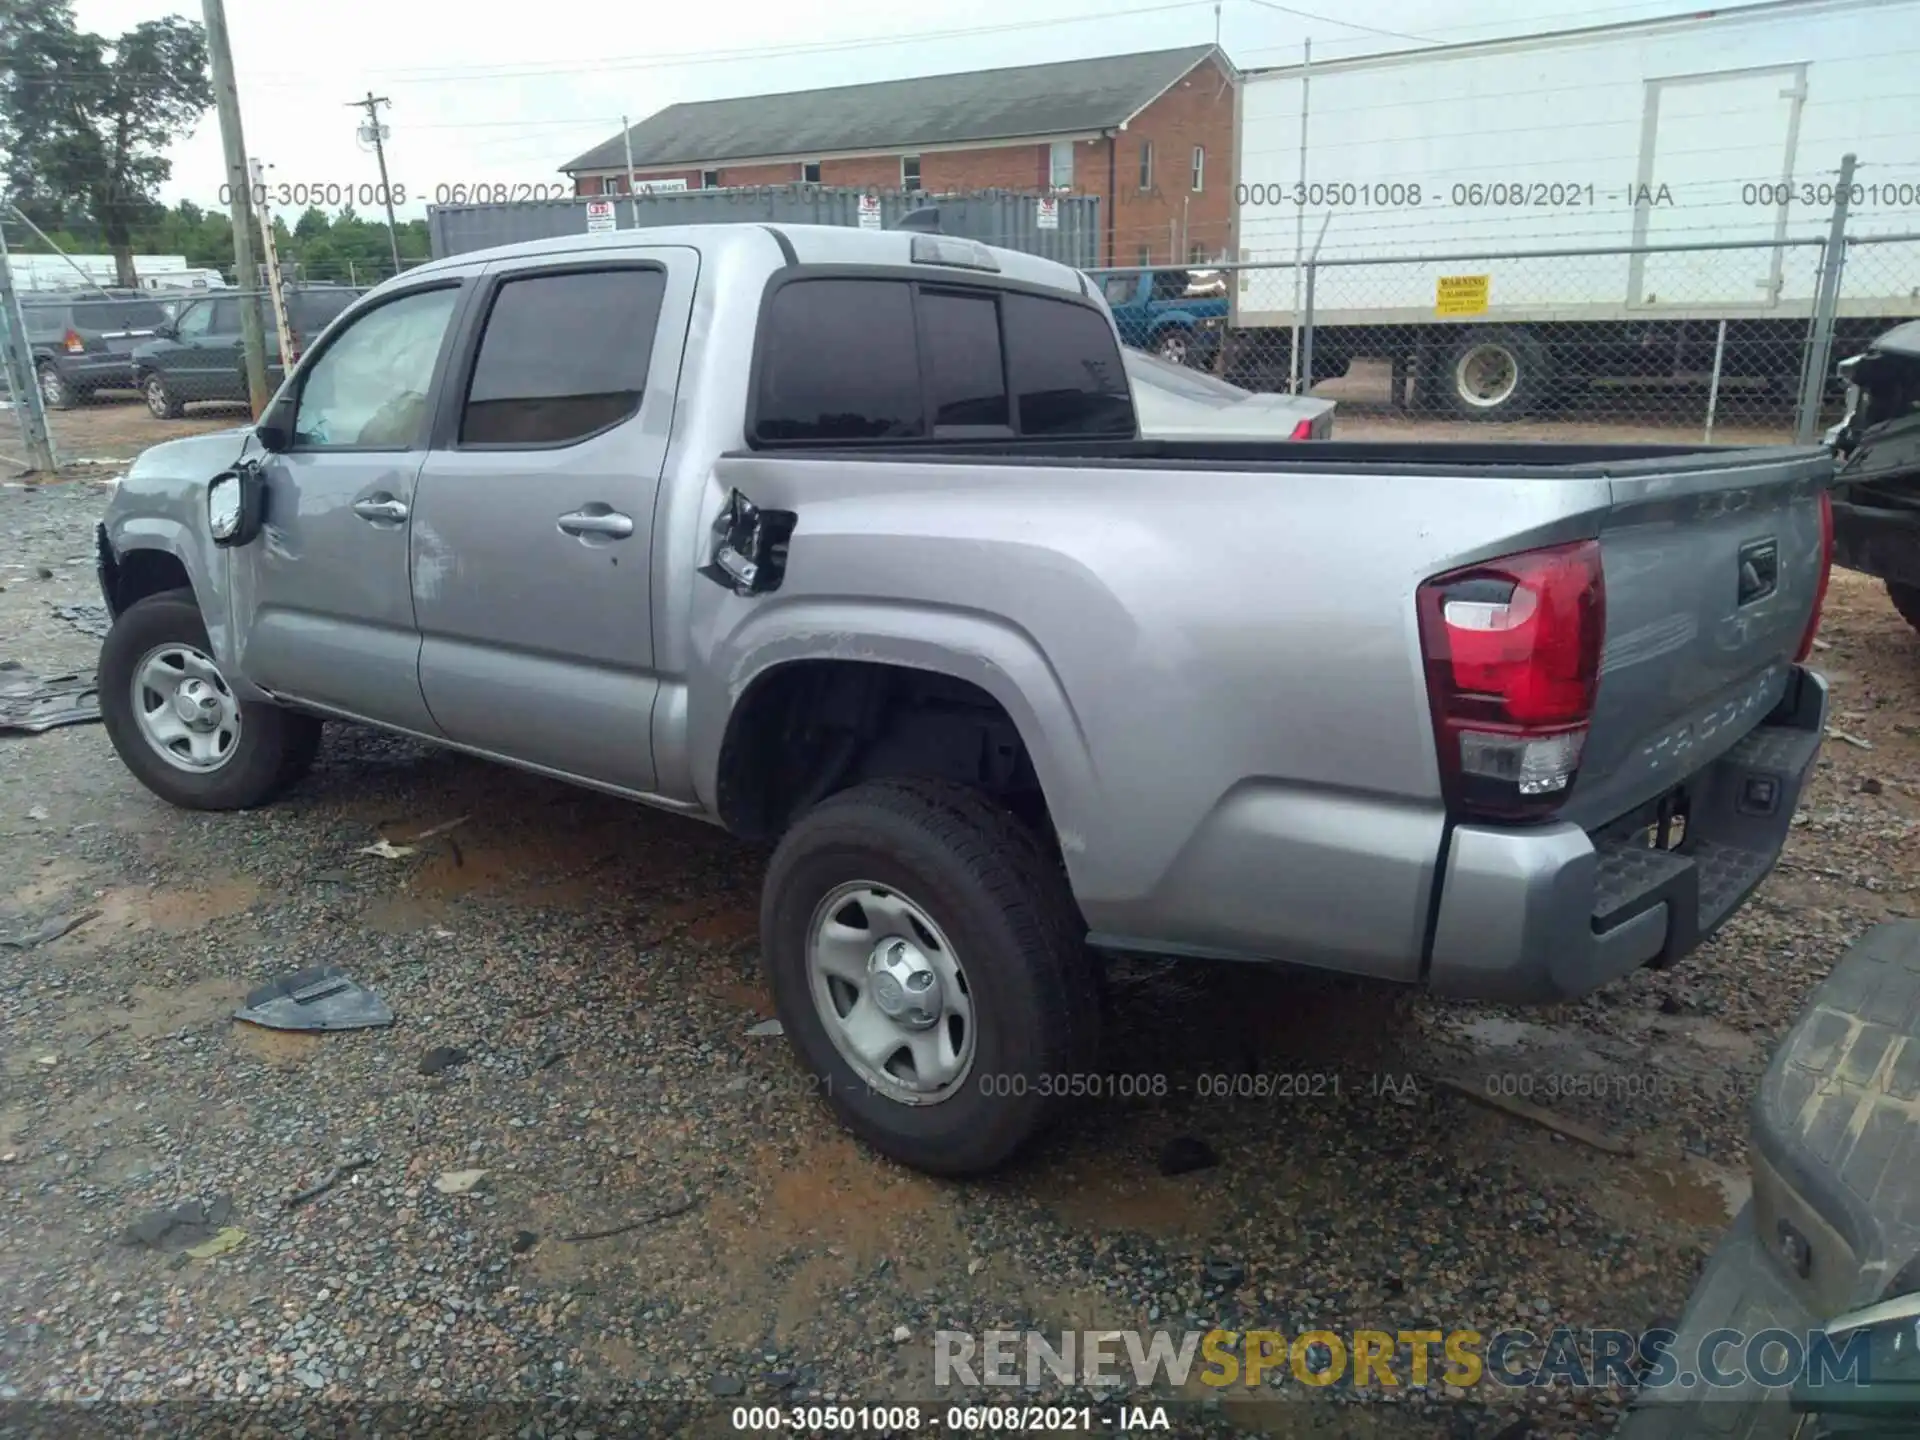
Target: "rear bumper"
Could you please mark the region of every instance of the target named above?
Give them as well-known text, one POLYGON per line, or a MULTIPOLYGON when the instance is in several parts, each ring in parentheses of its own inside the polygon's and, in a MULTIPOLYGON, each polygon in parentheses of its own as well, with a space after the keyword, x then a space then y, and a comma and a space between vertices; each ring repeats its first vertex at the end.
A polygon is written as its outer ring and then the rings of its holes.
POLYGON ((1455 826, 1445 856, 1427 977, 1432 990, 1463 998, 1509 1002, 1550 1001, 1578 997, 1642 966, 1672 964, 1712 934, 1771 870, 1784 844, 1805 778, 1817 759, 1827 708, 1827 684, 1811 671, 1796 668, 1784 697, 1769 719, 1687 782, 1689 812, 1684 842, 1677 850, 1650 850, 1625 823, 1590 833, 1568 823, 1516 830, 1455 826))
POLYGON ((1920 512, 1879 507, 1836 499, 1833 504, 1834 564, 1897 584, 1920 586, 1920 512))
POLYGON ((134 389, 134 369, 131 357, 119 355, 73 355, 55 358, 55 366, 68 383, 76 387, 134 389))

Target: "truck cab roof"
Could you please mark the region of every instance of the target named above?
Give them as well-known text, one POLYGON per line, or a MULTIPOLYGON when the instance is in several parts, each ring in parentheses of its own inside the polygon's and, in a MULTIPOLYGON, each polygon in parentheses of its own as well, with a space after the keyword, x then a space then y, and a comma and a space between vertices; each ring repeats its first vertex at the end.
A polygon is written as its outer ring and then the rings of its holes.
MULTIPOLYGON (((905 230, 877 231, 838 226, 773 224, 742 221, 563 236, 462 253, 406 270, 400 280, 430 275, 471 273, 500 260, 598 250, 613 252, 637 246, 686 246, 723 263, 755 257, 811 266, 897 267, 939 265, 938 261, 914 258, 934 253, 939 244, 984 252, 997 268, 991 272, 1005 279, 1079 296, 1095 294, 1079 271, 1061 262, 968 240, 905 230)), ((963 274, 990 273, 953 267, 963 274)))

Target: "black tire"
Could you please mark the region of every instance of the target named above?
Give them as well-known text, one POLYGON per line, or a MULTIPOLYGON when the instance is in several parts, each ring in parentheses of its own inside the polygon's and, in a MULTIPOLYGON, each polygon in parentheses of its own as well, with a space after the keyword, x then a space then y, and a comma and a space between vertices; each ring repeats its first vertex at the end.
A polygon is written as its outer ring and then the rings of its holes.
POLYGON ((50 361, 39 365, 37 376, 45 407, 56 410, 72 410, 79 402, 79 394, 70 381, 50 361))
POLYGON ((268 703, 245 703, 240 706, 240 735, 225 763, 215 770, 191 772, 169 764, 148 741, 134 712, 133 683, 135 669, 154 648, 174 642, 211 654, 206 630, 190 590, 175 590, 146 597, 119 614, 103 644, 97 672, 101 713, 111 743, 127 768, 152 792, 180 808, 223 811, 250 808, 273 800, 312 766, 322 732, 319 719, 268 703))
POLYGON ((171 419, 181 418, 184 413, 184 405, 159 372, 148 372, 140 378, 139 387, 149 410, 156 418, 171 419))
POLYGON ((1887 580, 1884 584, 1893 606, 1910 627, 1920 632, 1920 587, 1887 580))
POLYGON ((1172 364, 1191 367, 1195 365, 1196 348, 1192 334, 1180 326, 1174 326, 1162 331, 1153 341, 1153 351, 1160 358, 1172 364))
POLYGON ((1062 1077, 1086 1074, 1098 1057, 1099 1001, 1079 916, 1060 863, 1016 817, 980 792, 943 782, 884 779, 855 787, 820 802, 787 831, 768 866, 761 908, 762 948, 770 987, 785 1031, 847 1128, 878 1151, 917 1170, 945 1176, 981 1175, 1010 1161, 1057 1116, 1062 1077), (936 1103, 913 1105, 891 1098, 861 1078, 830 1039, 809 987, 808 941, 814 910, 836 886, 861 879, 911 898, 944 932, 961 962, 976 1023, 973 1062, 959 1089, 936 1103))
POLYGON ((1544 348, 1532 336, 1521 330, 1492 328, 1466 331, 1447 347, 1437 375, 1440 400, 1450 411, 1466 419, 1486 421, 1519 419, 1535 410, 1550 391, 1549 363, 1544 348), (1475 383, 1478 375, 1485 383, 1475 383))

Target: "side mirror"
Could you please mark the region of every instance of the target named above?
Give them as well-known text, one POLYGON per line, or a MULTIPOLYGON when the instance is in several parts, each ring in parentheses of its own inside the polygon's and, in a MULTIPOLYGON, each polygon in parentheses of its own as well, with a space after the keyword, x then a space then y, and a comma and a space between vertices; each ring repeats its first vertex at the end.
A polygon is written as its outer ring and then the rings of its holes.
POLYGON ((152 327, 152 333, 158 337, 171 340, 178 340, 178 331, 172 321, 162 321, 152 327))
POLYGON ((207 493, 208 528, 214 543, 222 547, 242 546, 250 542, 259 531, 263 519, 264 484, 257 465, 244 462, 233 469, 215 476, 209 483, 207 493))
POLYGON ((1920 1411, 1920 1291, 1879 1303, 1830 1323, 1825 1329, 1829 1353, 1795 1380, 1788 1398, 1791 1413, 1859 1423, 1836 1425, 1823 1432, 1865 1436, 1912 1434, 1913 1416, 1920 1411))
POLYGON ((255 437, 265 450, 277 453, 287 450, 292 443, 295 408, 291 398, 283 390, 271 400, 255 425, 255 437))

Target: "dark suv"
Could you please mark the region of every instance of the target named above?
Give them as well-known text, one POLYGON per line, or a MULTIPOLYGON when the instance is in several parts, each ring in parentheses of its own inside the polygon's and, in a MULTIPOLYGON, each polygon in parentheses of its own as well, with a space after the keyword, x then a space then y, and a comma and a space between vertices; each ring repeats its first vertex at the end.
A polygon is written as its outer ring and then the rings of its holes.
MULTIPOLYGON (((256 293, 212 295, 182 303, 173 319, 160 325, 157 338, 141 346, 133 355, 134 380, 152 413, 159 418, 179 418, 185 404, 200 401, 248 402, 241 332, 242 304, 257 305, 267 346, 269 387, 277 389, 283 374, 273 307, 269 296, 256 293)), ((286 292, 288 319, 297 353, 303 350, 365 290, 346 286, 298 286, 286 292)))
POLYGON ((153 337, 166 322, 166 311, 156 300, 135 291, 22 294, 19 300, 40 389, 49 409, 70 409, 99 390, 134 388, 133 351, 153 337))

